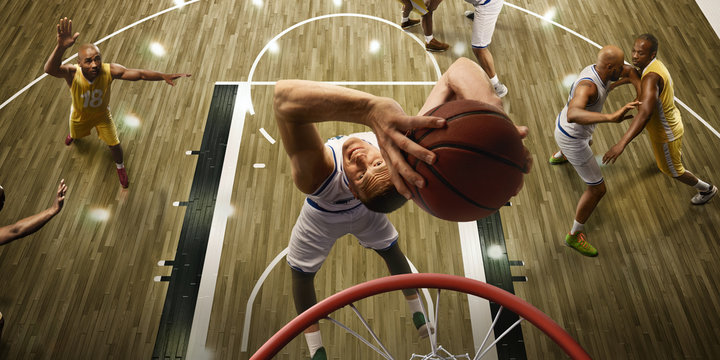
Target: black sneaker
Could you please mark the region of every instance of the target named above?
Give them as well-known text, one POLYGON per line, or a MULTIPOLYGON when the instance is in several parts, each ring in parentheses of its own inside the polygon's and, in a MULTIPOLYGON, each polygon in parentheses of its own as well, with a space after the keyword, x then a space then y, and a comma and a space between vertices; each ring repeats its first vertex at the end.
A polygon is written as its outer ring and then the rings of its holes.
POLYGON ((418 20, 416 20, 410 19, 402 23, 401 24, 401 28, 403 29, 407 29, 414 26, 418 25, 422 21, 418 20))

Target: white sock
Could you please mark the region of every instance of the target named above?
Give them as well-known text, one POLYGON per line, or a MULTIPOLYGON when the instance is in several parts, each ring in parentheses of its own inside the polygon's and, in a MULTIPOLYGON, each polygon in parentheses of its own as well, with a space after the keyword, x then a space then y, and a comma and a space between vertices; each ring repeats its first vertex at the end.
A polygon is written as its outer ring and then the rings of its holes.
POLYGON ((422 305, 419 298, 417 297, 413 299, 407 299, 406 297, 406 300, 410 309, 411 314, 413 314, 417 312, 423 312, 422 305))
POLYGON ((124 168, 124 163, 116 163, 116 165, 117 169, 121 169, 124 168))
POLYGON ((698 189, 699 192, 705 192, 710 190, 711 188, 711 186, 707 183, 706 183, 701 180, 699 178, 697 184, 694 185, 694 188, 698 189))
POLYGON ((426 43, 431 43, 429 42, 433 39, 433 35, 426 35, 425 37, 426 43))
POLYGON ((499 82, 499 80, 497 74, 492 78, 490 80, 492 85, 494 86, 498 84, 499 82))
POLYGON ((322 340, 320 331, 319 330, 314 332, 308 333, 304 333, 308 347, 310 351, 310 357, 314 356, 316 351, 321 347, 323 346, 322 344, 322 340))
POLYGON ((584 230, 584 224, 582 224, 574 220, 574 222, 573 226, 571 230, 571 234, 574 234, 580 231, 584 230))
POLYGON ((407 17, 402 17, 401 22, 402 23, 404 23, 408 21, 409 20, 409 16, 407 17))
POLYGON ((552 156, 555 158, 561 158, 563 155, 561 150, 559 150, 552 156))

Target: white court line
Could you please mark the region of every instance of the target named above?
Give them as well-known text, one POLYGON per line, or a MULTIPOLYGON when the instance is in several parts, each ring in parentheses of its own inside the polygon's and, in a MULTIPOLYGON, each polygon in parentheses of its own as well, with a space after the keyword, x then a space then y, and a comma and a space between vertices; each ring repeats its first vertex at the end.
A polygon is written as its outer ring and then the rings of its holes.
POLYGON ((240 85, 238 89, 233 111, 232 118, 219 186, 209 234, 208 242, 198 294, 186 356, 190 359, 202 359, 207 355, 205 348, 218 272, 226 229, 230 200, 233 194, 234 184, 245 117, 248 110, 249 84, 240 85))
POLYGON ((256 297, 265 280, 273 268, 287 255, 289 248, 286 248, 279 253, 265 269, 254 286, 252 290, 246 306, 245 316, 242 335, 241 346, 241 352, 247 352, 249 332, 252 314, 252 308, 254 304, 255 297, 256 297))
MULTIPOLYGON (((482 252, 476 220, 471 222, 459 222, 458 224, 465 275, 465 277, 483 282, 486 282, 482 252)), ((483 342, 484 337, 493 321, 488 300, 467 294, 471 320, 471 326, 475 350, 475 354, 479 349, 479 347, 483 342)), ((498 360, 497 350, 494 346, 486 355, 491 359, 498 360)), ((495 341, 494 332, 490 331, 489 342, 495 341)))
MULTIPOLYGON (((182 4, 174 6, 149 16, 133 23, 116 31, 105 37, 95 42, 94 44, 98 45, 107 40, 139 24, 168 12, 174 10, 184 7, 186 5, 200 1, 198 0, 191 0, 182 4)), ((0 105, 0 110, 16 98, 42 79, 48 75, 44 73, 26 86, 12 96, 0 105)), ((77 57, 77 53, 75 53, 61 63, 65 64, 77 57)))
POLYGON ((274 144, 276 143, 275 139, 270 136, 265 129, 261 127, 259 130, 261 133, 266 139, 266 140, 272 144, 274 144))
MULTIPOLYGON (((241 342, 241 352, 248 352, 249 331, 252 317, 252 310, 256 296, 270 273, 280 261, 287 255, 289 248, 286 247, 270 262, 258 279, 254 286, 246 305, 246 309, 241 342)), ((426 300, 429 322, 434 322, 434 308, 428 289, 422 289, 426 300)), ((413 273, 418 273, 417 269, 411 261, 406 258, 413 273)))
MULTIPOLYGON (((295 24, 284 30, 269 41, 263 48, 254 61, 248 76, 248 82, 252 83, 253 76, 256 68, 261 58, 269 48, 270 46, 287 33, 298 27, 314 21, 328 18, 341 17, 354 17, 365 18, 381 22, 389 25, 398 29, 412 38, 424 48, 425 44, 418 37, 411 33, 403 31, 400 25, 382 18, 370 15, 353 13, 340 13, 336 14, 329 14, 308 19, 295 24)), ((427 55, 433 63, 438 80, 441 77, 442 73, 436 60, 432 54, 426 51, 427 55)), ((250 114, 254 116, 254 108, 251 107, 250 114)))

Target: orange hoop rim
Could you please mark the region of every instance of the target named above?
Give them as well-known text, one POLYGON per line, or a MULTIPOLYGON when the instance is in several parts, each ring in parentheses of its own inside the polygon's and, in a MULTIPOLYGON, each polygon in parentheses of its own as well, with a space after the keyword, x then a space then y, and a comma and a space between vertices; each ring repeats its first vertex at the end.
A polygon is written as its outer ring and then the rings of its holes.
POLYGON ((477 296, 499 304, 530 322, 553 340, 573 359, 591 359, 585 350, 561 327, 545 314, 524 300, 500 288, 476 280, 454 275, 431 273, 417 273, 390 276, 372 280, 356 285, 335 294, 318 303, 289 322, 259 348, 252 356, 250 360, 270 359, 280 351, 284 346, 301 333, 306 328, 335 311, 353 302, 382 293, 411 288, 420 288, 452 290, 477 296))

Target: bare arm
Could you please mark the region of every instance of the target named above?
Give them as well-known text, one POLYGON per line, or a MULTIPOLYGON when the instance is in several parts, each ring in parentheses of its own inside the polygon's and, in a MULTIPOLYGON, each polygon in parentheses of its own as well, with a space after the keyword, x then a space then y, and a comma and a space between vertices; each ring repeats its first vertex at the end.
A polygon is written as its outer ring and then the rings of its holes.
POLYGON ((74 75, 75 67, 67 64, 63 65, 62 62, 62 57, 66 49, 72 46, 79 36, 79 33, 72 34, 72 21, 64 17, 57 26, 57 45, 46 62, 43 70, 49 75, 59 78, 63 78, 70 84, 74 75))
POLYGON ((132 81, 144 80, 149 81, 158 81, 163 80, 170 85, 174 86, 174 80, 183 77, 190 77, 190 74, 180 73, 168 74, 151 70, 139 69, 130 69, 126 68, 122 65, 112 63, 110 64, 111 74, 114 79, 118 79, 132 81))
POLYGON ((614 90, 613 89, 626 84, 631 83, 635 89, 636 93, 636 100, 638 100, 640 92, 641 92, 640 75, 634 67, 624 63, 623 71, 619 80, 614 82, 609 86, 608 91, 614 90))
POLYGON ((63 180, 60 181, 54 203, 51 207, 39 213, 23 219, 11 225, 5 226, 0 228, 0 245, 3 245, 31 234, 37 231, 43 226, 62 209, 67 188, 63 180))
POLYGON ((631 115, 624 115, 629 111, 634 108, 639 104, 637 101, 626 104, 625 106, 611 114, 600 113, 586 110, 585 107, 593 98, 597 97, 597 86, 592 82, 588 80, 578 82, 572 99, 568 105, 567 120, 571 123, 576 123, 586 125, 608 122, 620 122, 633 116, 631 115))
POLYGON ((626 132, 617 144, 610 148, 603 157, 603 163, 614 163, 624 150, 624 149, 636 136, 640 134, 647 124, 657 104, 659 96, 659 87, 661 80, 660 76, 654 73, 650 73, 643 78, 642 83, 641 102, 637 115, 626 132))
MULTIPOLYGON (((409 181, 416 182, 423 179, 410 168, 403 158, 401 150, 409 152, 415 156, 433 162, 434 154, 411 141, 404 135, 407 130, 420 127, 444 127, 444 120, 434 117, 415 117, 406 115, 398 103, 392 99, 378 96, 352 89, 305 80, 281 80, 275 85, 274 102, 275 114, 281 136, 287 153, 291 160, 294 180, 300 190, 307 193, 316 190, 318 184, 323 181, 331 170, 332 162, 314 123, 329 121, 341 121, 361 124, 371 127, 377 136, 381 151, 391 170, 396 169, 409 181)), ((398 188, 402 194, 409 195, 409 191, 404 193, 398 188)), ((392 180, 397 188, 398 183, 392 180)), ((398 176, 397 180, 403 184, 398 176)))

